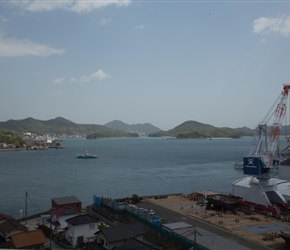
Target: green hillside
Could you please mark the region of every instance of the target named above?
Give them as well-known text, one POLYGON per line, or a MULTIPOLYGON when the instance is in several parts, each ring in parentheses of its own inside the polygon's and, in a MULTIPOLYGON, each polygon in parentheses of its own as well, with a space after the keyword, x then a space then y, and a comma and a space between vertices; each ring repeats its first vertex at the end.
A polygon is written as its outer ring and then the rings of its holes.
POLYGON ((112 129, 118 131, 131 132, 146 135, 160 131, 162 130, 158 128, 149 123, 139 124, 132 124, 130 125, 118 120, 114 120, 106 124, 104 124, 104 126, 112 129))
MULTIPOLYGON (((7 130, 0 129, 0 143, 11 144, 15 145, 16 148, 20 148, 24 147, 25 141, 18 135, 11 131, 7 130)), ((0 145, 0 149, 4 148, 4 145, 0 145)))
POLYGON ((235 129, 229 128, 223 127, 225 128, 219 128, 208 124, 204 124, 196 121, 187 121, 170 130, 166 131, 162 131, 150 134, 148 136, 154 137, 158 137, 165 136, 175 137, 179 139, 200 138, 215 138, 222 137, 239 138, 243 136, 252 136, 254 132, 252 130, 245 128, 239 128, 235 129))
MULTIPOLYGON (((138 126, 125 124, 120 121, 108 123, 112 126, 114 125, 115 129, 106 126, 91 124, 77 124, 71 121, 61 117, 59 117, 46 121, 39 120, 32 118, 28 118, 21 120, 11 120, 4 122, 0 122, 0 129, 15 131, 16 134, 22 134, 25 132, 29 132, 40 135, 46 134, 60 136, 64 135, 69 136, 85 136, 89 139, 94 139, 102 137, 135 137, 139 135, 133 132, 140 131, 145 131, 146 128, 155 129, 157 128, 152 125, 146 124, 138 124, 138 126), (124 130, 120 131, 122 127, 124 130)), ((155 137, 168 136, 175 137, 179 139, 194 138, 203 138, 226 137, 239 138, 242 136, 251 136, 254 134, 253 130, 245 127, 236 129, 228 128, 219 128, 208 124, 204 124, 196 121, 187 121, 172 129, 165 131, 160 131, 148 134, 148 136, 155 137)))
POLYGON ((77 124, 69 120, 59 117, 57 118, 46 121, 43 121, 32 118, 29 118, 21 120, 10 120, 6 122, 0 122, 0 128, 8 130, 17 131, 15 132, 20 133, 29 132, 41 135, 45 134, 62 135, 66 135, 70 136, 77 135, 81 135, 86 136, 90 134, 97 133, 102 137, 106 137, 114 135, 115 136, 124 136, 124 133, 115 131, 107 127, 101 125, 87 124, 77 124))

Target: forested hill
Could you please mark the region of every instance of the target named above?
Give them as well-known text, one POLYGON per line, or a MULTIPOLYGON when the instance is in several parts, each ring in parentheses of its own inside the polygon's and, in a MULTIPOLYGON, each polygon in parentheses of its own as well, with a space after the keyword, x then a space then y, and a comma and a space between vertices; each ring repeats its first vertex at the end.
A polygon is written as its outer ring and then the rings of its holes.
POLYGON ((224 127, 222 128, 215 127, 211 125, 202 123, 195 121, 187 121, 179 125, 174 128, 167 131, 161 131, 154 133, 148 135, 148 136, 155 137, 167 136, 174 137, 181 139, 192 138, 213 138, 224 137, 239 138, 243 136, 252 136, 254 135, 254 131, 250 129, 245 127, 241 128, 236 128, 236 129, 224 127))
POLYGON ((0 149, 4 148, 3 142, 4 144, 8 144, 5 147, 5 148, 8 147, 9 149, 9 144, 13 144, 15 147, 16 148, 20 148, 24 147, 25 143, 25 142, 20 135, 18 135, 15 133, 11 131, 7 130, 0 129, 0 149))
POLYGON ((125 137, 138 136, 138 134, 146 135, 155 132, 160 131, 160 129, 154 126, 149 123, 141 124, 136 124, 130 125, 123 122, 115 120, 111 122, 104 125, 88 124, 77 124, 71 121, 64 118, 60 117, 46 121, 38 120, 30 117, 22 120, 9 120, 5 122, 0 122, 0 128, 15 131, 19 133, 29 132, 38 134, 75 135, 77 134, 82 135, 90 135, 89 138, 100 137, 125 137))
POLYGON ((32 118, 28 118, 21 120, 9 120, 5 122, 0 122, 0 128, 15 131, 19 133, 29 132, 39 134, 49 134, 64 135, 62 134, 69 135, 86 135, 98 132, 99 135, 104 134, 106 135, 113 134, 116 136, 119 134, 115 131, 107 127, 101 125, 87 124, 77 124, 69 120, 60 117, 46 121, 43 121, 32 118))
POLYGON ((143 135, 147 135, 151 133, 154 133, 160 131, 162 130, 157 127, 156 127, 149 123, 142 124, 138 123, 139 124, 134 124, 130 125, 123 122, 119 120, 115 120, 105 124, 104 125, 104 126, 112 129, 118 131, 130 132, 137 133, 143 135))
POLYGON ((208 124, 204 124, 196 121, 187 121, 167 131, 162 131, 156 127, 148 123, 144 124, 129 125, 119 121, 113 121, 104 125, 88 124, 77 124, 71 121, 61 117, 60 117, 46 121, 39 120, 32 118, 28 118, 21 120, 9 120, 5 122, 0 122, 0 129, 4 129, 14 131, 19 134, 26 132, 41 134, 67 135, 68 136, 81 135, 91 139, 102 137, 128 137, 137 136, 142 133, 146 134, 151 133, 147 136, 155 137, 168 136, 179 138, 203 138, 226 137, 238 138, 242 136, 253 136, 254 131, 246 127, 234 129, 232 128, 219 128, 208 124))

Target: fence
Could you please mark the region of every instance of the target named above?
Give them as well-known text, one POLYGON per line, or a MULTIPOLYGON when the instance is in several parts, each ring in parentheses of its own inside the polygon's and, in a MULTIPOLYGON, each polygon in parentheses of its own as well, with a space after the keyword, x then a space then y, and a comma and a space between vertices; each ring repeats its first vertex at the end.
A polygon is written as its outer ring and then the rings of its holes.
MULTIPOLYGON (((114 213, 119 215, 123 214, 127 215, 136 220, 140 222, 156 232, 164 238, 169 239, 173 242, 176 242, 177 245, 181 245, 189 249, 202 250, 206 250, 206 248, 200 245, 186 237, 175 233, 163 227, 159 217, 154 215, 149 214, 147 211, 142 211, 136 206, 130 204, 126 204, 121 202, 117 202, 110 199, 104 198, 94 197, 94 207, 97 208, 104 207, 114 213)), ((191 235, 186 235, 189 236, 191 235)))

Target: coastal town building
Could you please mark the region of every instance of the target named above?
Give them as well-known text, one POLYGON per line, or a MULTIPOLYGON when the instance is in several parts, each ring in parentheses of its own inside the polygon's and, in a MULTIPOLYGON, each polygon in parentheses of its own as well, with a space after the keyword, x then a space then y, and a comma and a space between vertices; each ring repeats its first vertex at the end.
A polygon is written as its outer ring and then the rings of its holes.
POLYGON ((162 250, 163 248, 156 246, 151 245, 153 244, 148 244, 147 242, 141 241, 137 239, 133 238, 129 238, 131 239, 127 239, 122 245, 118 246, 115 247, 114 250, 126 250, 131 249, 154 250, 162 250))
POLYGON ((10 248, 11 246, 10 240, 10 236, 17 233, 26 232, 28 231, 28 228, 24 225, 23 225, 17 220, 13 217, 9 215, 4 214, 0 214, 0 249, 6 248, 10 248))
POLYGON ((102 222, 100 220, 89 215, 84 214, 84 215, 75 216, 75 217, 66 220, 66 221, 68 225, 67 229, 65 232, 65 237, 72 246, 75 247, 78 245, 83 245, 81 244, 86 243, 92 242, 94 241, 96 237, 95 235, 98 231, 99 226, 102 222))
POLYGON ((80 213, 80 212, 72 208, 68 207, 58 207, 60 208, 52 209, 51 212, 51 220, 49 217, 48 222, 52 224, 54 232, 57 232, 62 231, 67 227, 67 223, 66 220, 76 216, 81 214, 80 213))
POLYGON ((132 238, 135 239, 143 241, 143 235, 144 235, 146 231, 144 230, 143 225, 139 223, 134 223, 136 224, 123 224, 119 226, 115 227, 108 227, 103 229, 96 234, 97 238, 97 243, 101 245, 103 247, 108 250, 115 249, 115 247, 118 247, 125 243, 127 240, 132 238))
POLYGON ((40 230, 34 230, 32 231, 31 231, 19 233, 14 234, 10 236, 11 248, 14 249, 25 249, 44 250, 45 248, 45 243, 47 243, 47 241, 42 231, 40 230))
POLYGON ((82 208, 82 203, 79 199, 74 196, 68 196, 64 197, 61 197, 53 198, 51 202, 51 206, 53 209, 69 207, 77 211, 77 212, 81 212, 82 208))

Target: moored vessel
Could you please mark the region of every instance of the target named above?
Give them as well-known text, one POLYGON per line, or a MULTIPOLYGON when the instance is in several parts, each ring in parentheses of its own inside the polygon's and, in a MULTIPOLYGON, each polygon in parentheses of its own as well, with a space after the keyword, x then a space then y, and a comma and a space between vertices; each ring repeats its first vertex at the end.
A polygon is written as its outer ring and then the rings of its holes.
POLYGON ((86 151, 82 154, 78 154, 76 158, 84 158, 85 159, 96 158, 98 157, 94 154, 91 154, 87 151, 86 151))

